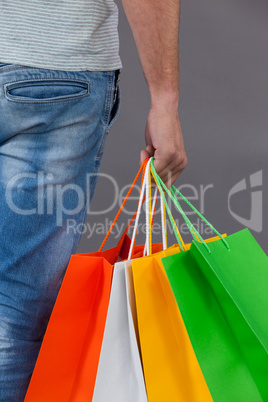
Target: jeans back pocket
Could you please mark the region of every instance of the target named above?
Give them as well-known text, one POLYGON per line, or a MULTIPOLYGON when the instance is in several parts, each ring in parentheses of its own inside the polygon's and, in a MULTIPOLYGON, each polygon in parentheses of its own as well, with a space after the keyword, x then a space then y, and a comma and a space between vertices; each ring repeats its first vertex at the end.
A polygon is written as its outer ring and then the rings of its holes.
POLYGON ((29 80, 23 80, 4 84, 4 91, 6 99, 14 102, 31 103, 43 103, 65 101, 77 99, 89 95, 89 82, 80 80, 68 79, 33 79, 29 80))

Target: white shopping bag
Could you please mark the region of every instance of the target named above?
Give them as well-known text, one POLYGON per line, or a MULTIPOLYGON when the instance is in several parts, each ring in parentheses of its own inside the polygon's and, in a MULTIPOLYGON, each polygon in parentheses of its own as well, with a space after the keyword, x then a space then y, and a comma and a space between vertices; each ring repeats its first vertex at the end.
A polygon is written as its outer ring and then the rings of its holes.
MULTIPOLYGON (((148 254, 149 246, 149 229, 150 225, 149 218, 149 169, 150 164, 148 162, 146 166, 145 177, 141 190, 132 238, 127 261, 119 262, 114 265, 114 270, 109 304, 104 335, 96 380, 92 402, 148 402, 145 385, 140 353, 140 349, 138 333, 136 307, 131 265, 131 259, 137 231, 139 218, 141 211, 143 197, 146 189, 146 201, 145 205, 146 219, 146 245, 144 248, 144 255, 148 254)), ((156 190, 153 205, 154 212, 157 198, 157 192, 156 190)), ((165 230, 162 235, 164 245, 165 230)))
POLYGON ((127 262, 120 262, 115 264, 109 305, 103 341, 95 386, 93 398, 93 402, 148 402, 147 398, 142 368, 139 351, 132 314, 136 312, 131 269, 131 261, 127 262))

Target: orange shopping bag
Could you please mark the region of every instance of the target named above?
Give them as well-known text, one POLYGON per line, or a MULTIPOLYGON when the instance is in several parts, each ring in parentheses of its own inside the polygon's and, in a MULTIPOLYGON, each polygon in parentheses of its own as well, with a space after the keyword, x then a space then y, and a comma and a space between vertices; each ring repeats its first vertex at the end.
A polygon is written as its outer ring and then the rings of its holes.
MULTIPOLYGON (((114 225, 141 172, 144 171, 145 162, 141 167, 99 251, 94 253, 78 254, 72 255, 48 325, 26 396, 25 402, 45 402, 90 401, 93 395, 106 319, 108 308, 114 263, 125 257, 129 248, 130 240, 126 233, 127 229, 116 247, 103 251, 102 248, 114 225)), ((135 246, 133 252, 134 254, 140 251, 142 246, 135 246)), ((155 245, 154 249, 159 250, 160 245, 155 245)))

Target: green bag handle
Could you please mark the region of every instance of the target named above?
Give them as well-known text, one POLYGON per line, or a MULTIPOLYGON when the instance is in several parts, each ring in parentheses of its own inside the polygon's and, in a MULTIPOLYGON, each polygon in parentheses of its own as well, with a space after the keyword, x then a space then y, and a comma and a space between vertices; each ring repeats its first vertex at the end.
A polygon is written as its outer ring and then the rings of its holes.
POLYGON ((167 203, 165 196, 163 198, 163 188, 173 202, 178 210, 181 214, 189 229, 194 239, 197 237, 210 254, 211 252, 207 244, 186 215, 174 193, 174 190, 178 194, 197 215, 212 229, 216 235, 218 235, 226 247, 229 252, 230 248, 228 242, 224 238, 205 217, 201 214, 179 190, 173 185, 172 185, 170 189, 167 188, 162 180, 156 172, 153 163, 154 158, 151 158, 150 162, 152 170, 154 174, 157 181, 157 185, 162 188, 162 192, 160 192, 166 207, 167 203))
MULTIPOLYGON (((165 197, 165 194, 161 185, 158 179, 159 177, 156 173, 155 169, 153 172, 152 172, 156 182, 156 185, 158 189, 162 199, 165 205, 166 211, 168 215, 173 228, 174 233, 180 249, 182 251, 184 251, 184 247, 183 246, 176 227, 174 219, 171 212, 168 204, 165 197)), ((151 156, 149 163, 151 168, 151 163, 154 158, 152 157, 151 156)))
MULTIPOLYGON (((167 188, 161 179, 157 174, 153 165, 153 159, 151 159, 151 168, 155 178, 157 182, 157 185, 159 189, 167 210, 169 213, 169 208, 165 197, 163 189, 164 189, 171 199, 183 217, 193 237, 199 239, 201 243, 202 242, 209 253, 210 253, 210 249, 209 248, 203 239, 184 212, 179 202, 175 196, 174 195, 172 191, 167 188)), ((179 243, 179 244, 181 248, 181 243, 179 243)), ((174 230, 174 225, 173 228, 174 230)))
MULTIPOLYGON (((174 219, 171 212, 168 204, 166 200, 164 190, 163 192, 163 187, 160 182, 160 178, 156 173, 155 169, 151 169, 153 175, 157 186, 161 195, 161 197, 165 205, 167 213, 168 213, 175 235, 177 239, 178 244, 182 252, 183 250, 184 252, 184 248, 180 239, 178 235, 176 226, 175 225, 174 219)), ((188 223, 190 226, 190 230, 192 233, 192 235, 197 237, 197 239, 199 234, 196 230, 191 223, 180 206, 179 204, 177 207, 180 211, 182 215, 185 215, 185 219, 187 220, 188 219, 188 223)), ((200 240, 202 241, 200 235, 200 240)))

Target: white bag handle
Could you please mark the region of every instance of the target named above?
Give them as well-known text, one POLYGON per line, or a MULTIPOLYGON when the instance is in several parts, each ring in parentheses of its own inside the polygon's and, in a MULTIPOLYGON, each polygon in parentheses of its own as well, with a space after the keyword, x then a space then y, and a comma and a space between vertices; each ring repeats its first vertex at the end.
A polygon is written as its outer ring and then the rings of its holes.
MULTIPOLYGON (((150 228, 149 215, 149 198, 150 190, 149 185, 150 165, 151 157, 147 163, 145 170, 144 181, 141 189, 137 211, 131 241, 131 243, 128 256, 128 260, 132 259, 131 258, 135 241, 142 205, 142 201, 144 197, 144 193, 146 193, 145 205, 146 225, 146 239, 143 256, 148 255, 149 245, 150 228)), ((161 196, 160 198, 161 202, 161 226, 162 238, 163 250, 167 249, 166 234, 165 224, 164 209, 164 203, 161 196)), ((158 190, 156 187, 153 200, 152 212, 153 210, 154 212, 157 200, 158 190)))
POLYGON ((149 167, 149 162, 148 160, 145 171, 145 175, 141 190, 140 194, 139 199, 136 217, 135 220, 134 227, 132 235, 131 244, 129 250, 128 256, 128 260, 130 260, 132 255, 133 249, 137 231, 140 214, 141 213, 142 201, 144 197, 145 188, 146 182, 147 170, 149 167))

